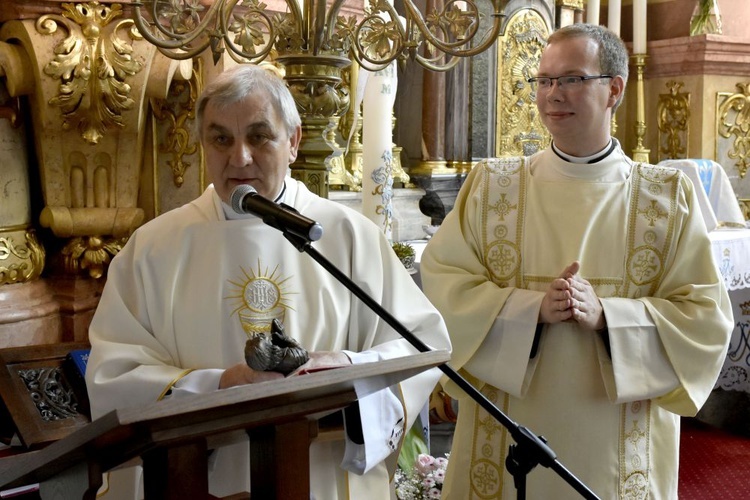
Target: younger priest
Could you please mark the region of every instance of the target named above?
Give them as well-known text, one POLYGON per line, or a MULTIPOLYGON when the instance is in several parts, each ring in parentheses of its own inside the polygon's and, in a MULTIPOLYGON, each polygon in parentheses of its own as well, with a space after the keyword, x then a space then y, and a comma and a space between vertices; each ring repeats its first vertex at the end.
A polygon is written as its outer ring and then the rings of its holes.
MULTIPOLYGON (((462 371, 513 420, 546 438, 562 464, 603 499, 677 499, 680 415, 695 415, 709 396, 723 364, 733 323, 728 294, 714 262, 692 183, 677 170, 632 161, 610 135, 611 119, 623 96, 628 75, 628 53, 620 38, 602 26, 575 24, 552 33, 543 52, 537 76, 528 80, 535 92, 538 110, 553 139, 551 147, 528 158, 502 158, 483 161, 471 171, 450 213, 425 250, 420 266, 425 291, 444 316, 455 347, 451 364, 462 371)), ((454 387, 446 387, 459 401, 459 414, 442 497, 448 500, 517 498, 513 479, 504 469, 511 439, 503 428, 454 387)), ((573 499, 581 496, 550 469, 537 466, 526 480, 529 499, 573 499)))

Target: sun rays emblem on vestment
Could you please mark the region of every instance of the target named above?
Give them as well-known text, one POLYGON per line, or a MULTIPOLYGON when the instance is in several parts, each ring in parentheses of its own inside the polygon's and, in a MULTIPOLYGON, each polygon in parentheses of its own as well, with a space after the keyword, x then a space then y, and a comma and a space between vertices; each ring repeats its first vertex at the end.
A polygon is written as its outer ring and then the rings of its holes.
POLYGON ((235 288, 234 293, 225 298, 237 303, 231 314, 237 314, 244 330, 248 334, 256 332, 270 332, 273 319, 279 318, 283 323, 286 310, 291 309, 290 296, 295 293, 288 290, 288 283, 289 277, 281 277, 277 265, 270 273, 268 268, 264 269, 259 260, 256 270, 248 270, 241 268, 242 276, 236 280, 230 280, 229 283, 235 288))

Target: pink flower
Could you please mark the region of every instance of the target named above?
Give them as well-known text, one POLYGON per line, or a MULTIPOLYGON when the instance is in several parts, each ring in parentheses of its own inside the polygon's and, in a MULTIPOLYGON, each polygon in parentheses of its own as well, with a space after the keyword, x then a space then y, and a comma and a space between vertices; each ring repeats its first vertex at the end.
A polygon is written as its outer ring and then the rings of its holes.
POLYGON ((435 459, 435 467, 438 469, 445 470, 447 467, 448 463, 448 459, 444 457, 440 457, 435 459))
POLYGON ((426 476, 428 477, 423 478, 422 483, 425 489, 430 489, 436 486, 436 481, 430 476, 426 476))
POLYGON ((425 475, 429 473, 434 469, 435 459, 430 455, 424 454, 420 454, 417 459, 415 466, 419 473, 425 475))
POLYGON ((434 487, 427 491, 427 497, 431 499, 440 499, 441 497, 441 490, 437 488, 434 487))
POLYGON ((438 469, 434 471, 432 475, 435 479, 438 484, 442 484, 444 482, 445 476, 445 470, 443 469, 438 469))

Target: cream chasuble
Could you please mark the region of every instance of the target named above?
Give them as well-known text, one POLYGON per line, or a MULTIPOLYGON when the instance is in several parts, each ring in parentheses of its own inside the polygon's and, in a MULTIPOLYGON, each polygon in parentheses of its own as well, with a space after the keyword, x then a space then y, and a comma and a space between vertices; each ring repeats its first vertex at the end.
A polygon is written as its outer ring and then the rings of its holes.
MULTIPOLYGON (((226 221, 218 197, 211 186, 198 200, 158 217, 138 230, 112 263, 103 295, 90 329, 92 351, 86 375, 94 417, 118 407, 152 404, 173 390, 185 376, 211 381, 202 390, 216 390, 222 369, 244 361, 245 332, 270 329, 272 318, 281 318, 287 334, 297 339, 308 351, 366 351, 377 359, 387 359, 416 353, 412 347, 306 254, 302 254, 278 232, 257 218, 226 221)), ((285 202, 324 226, 324 236, 312 245, 426 343, 436 349, 450 349, 446 328, 441 318, 404 269, 382 232, 360 214, 312 194, 300 183, 287 178, 285 202)), ((361 477, 339 468, 344 456, 344 441, 315 442, 311 448, 311 490, 317 500, 390 498, 390 472, 382 462, 361 477)), ((226 495, 248 489, 248 446, 242 443, 218 450, 212 457, 210 488, 214 495, 226 495)), ((425 403, 441 372, 435 369, 407 380, 390 390, 402 402, 404 419, 399 424, 404 435, 425 403)), ((396 452, 389 457, 395 467, 396 452)))
MULTIPOLYGON (((421 263, 424 291, 443 314, 455 345, 451 365, 460 370, 513 420, 548 439, 560 462, 602 498, 675 499, 677 494, 679 415, 694 415, 710 393, 723 362, 733 322, 728 296, 712 259, 709 242, 690 182, 676 170, 632 163, 618 146, 607 158, 595 164, 569 164, 549 149, 528 158, 492 159, 478 164, 468 176, 454 207, 425 250, 421 263), (591 283, 601 300, 608 325, 608 346, 596 332, 582 330, 574 321, 544 326, 533 358, 532 352, 541 301, 551 281, 574 260, 581 261, 580 275, 591 283)), ((448 500, 517 498, 513 480, 503 465, 511 439, 504 428, 449 382, 446 387, 459 402, 459 413, 443 495, 448 500)), ((581 498, 578 494, 552 471, 538 465, 527 477, 527 498, 534 499, 581 498)))

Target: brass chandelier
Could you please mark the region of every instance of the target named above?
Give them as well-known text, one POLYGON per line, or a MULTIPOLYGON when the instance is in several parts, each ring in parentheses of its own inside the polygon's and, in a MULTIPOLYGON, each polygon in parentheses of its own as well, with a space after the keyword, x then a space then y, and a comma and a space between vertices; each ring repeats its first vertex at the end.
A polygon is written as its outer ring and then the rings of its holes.
POLYGON ((501 27, 502 11, 508 0, 492 0, 494 13, 490 15, 491 21, 483 19, 474 0, 449 0, 423 16, 411 0, 403 0, 404 18, 400 17, 393 5, 385 0, 375 0, 366 8, 364 17, 358 21, 355 16, 346 17, 338 15, 344 0, 286 0, 289 12, 272 14, 261 0, 153 0, 133 3, 135 23, 142 35, 170 58, 189 59, 210 48, 216 61, 225 50, 235 61, 259 63, 274 51, 279 55, 291 54, 349 56, 366 69, 377 71, 396 61, 404 62, 411 60, 433 71, 445 71, 456 65, 460 58, 479 54, 494 44, 501 27))

